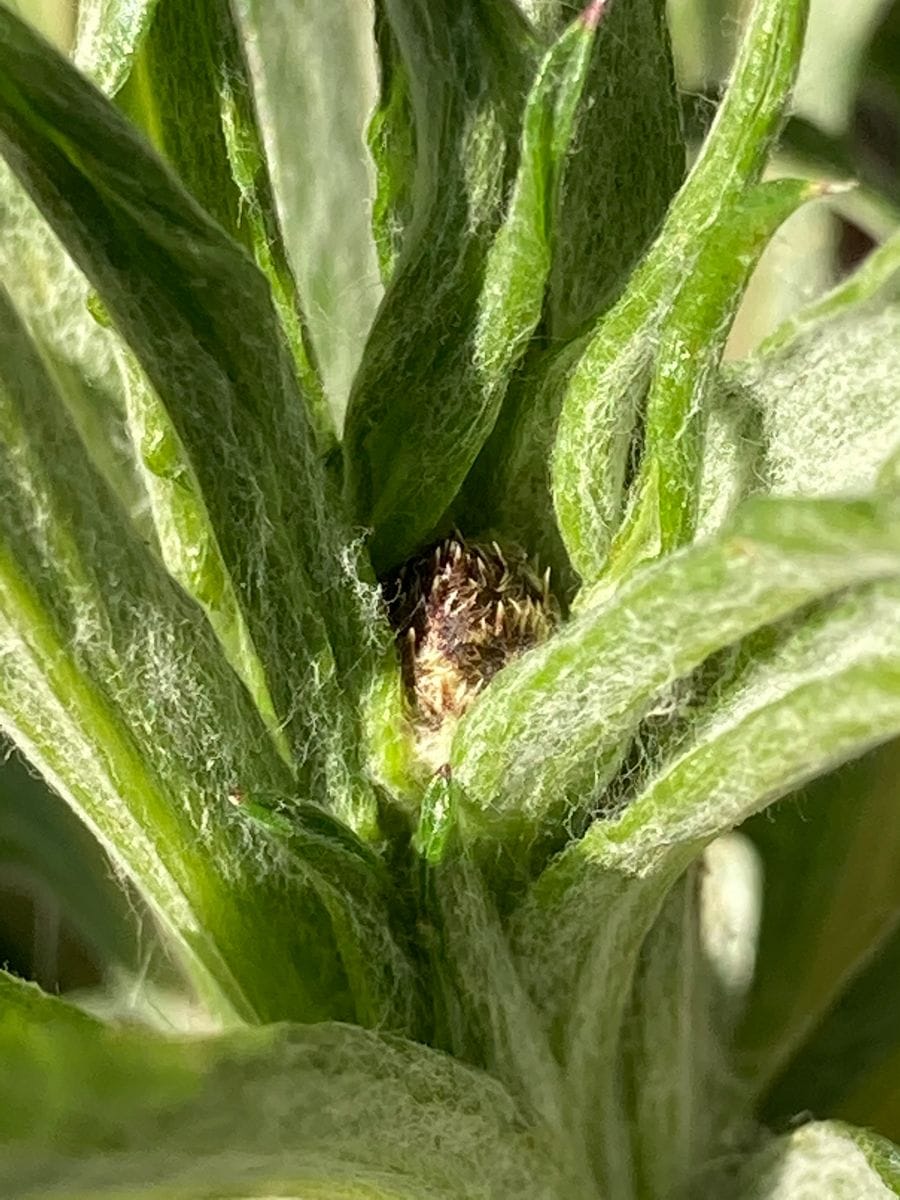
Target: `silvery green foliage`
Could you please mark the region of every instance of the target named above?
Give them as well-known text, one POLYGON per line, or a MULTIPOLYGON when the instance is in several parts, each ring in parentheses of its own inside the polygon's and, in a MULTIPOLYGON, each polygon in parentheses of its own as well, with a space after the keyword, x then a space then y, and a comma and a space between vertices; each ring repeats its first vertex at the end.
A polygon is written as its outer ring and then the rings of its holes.
MULTIPOLYGON (((319 16, 243 0, 83 0, 74 59, 91 81, 0 8, 0 264, 0 719, 2 730, 90 830, 149 913, 213 1034, 120 1030, 7 975, 0 978, 0 1191, 19 1197, 173 1196, 667 1198, 900 1195, 897 1150, 861 1127, 900 1129, 891 1089, 900 1043, 878 1013, 900 982, 893 796, 882 787, 900 737, 900 430, 896 236, 840 287, 795 315, 747 360, 722 367, 724 343, 756 261, 782 220, 827 189, 803 179, 759 182, 786 114, 807 23, 805 0, 756 0, 716 121, 687 175, 667 29, 660 0, 593 0, 582 10, 554 0, 379 0, 371 45, 355 4, 319 16), (549 637, 495 675, 453 728, 448 761, 435 775, 424 768, 378 579, 457 525, 462 536, 511 540, 553 565, 560 619, 549 637), (345 120, 315 90, 368 97, 376 70, 381 88, 368 130, 374 201, 345 120), (764 882, 735 854, 705 853, 739 824, 758 849, 764 882), (807 817, 760 826, 759 814, 786 795, 807 817), (342 435, 333 403, 358 358, 342 435), (831 1119, 769 1136, 806 1108, 831 1119), (344 268, 371 291, 334 300, 344 268)), ((49 835, 44 872, 87 930, 104 889, 80 888, 49 835)), ((93 939, 121 974, 141 961, 125 920, 103 921, 93 939)), ((44 824, 36 815, 0 825, 22 860, 40 858, 44 824)))

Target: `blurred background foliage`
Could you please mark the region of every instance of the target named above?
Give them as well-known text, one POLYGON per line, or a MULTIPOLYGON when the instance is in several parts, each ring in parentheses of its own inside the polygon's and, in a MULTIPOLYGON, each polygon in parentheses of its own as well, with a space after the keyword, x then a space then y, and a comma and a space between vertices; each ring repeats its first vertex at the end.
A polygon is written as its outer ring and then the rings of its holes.
MULTIPOLYGON (((745 1079, 769 1123, 784 1128, 801 1111, 849 1119, 900 1141, 900 1061, 895 1061, 900 1041, 900 743, 893 743, 807 787, 751 821, 741 835, 756 856, 762 887, 750 925, 759 926, 756 972, 748 987, 736 1033, 745 1079)), ((745 354, 787 315, 842 277, 900 222, 900 0, 857 0, 851 5, 813 0, 810 32, 791 120, 772 171, 859 182, 830 206, 808 205, 783 226, 766 252, 730 338, 729 356, 745 354)), ((163 1025, 190 1018, 146 913, 111 871, 101 848, 55 796, 0 742, 0 965, 97 1010, 163 1025)), ((272 0, 273 19, 308 45, 310 70, 303 78, 285 76, 278 84, 298 115, 289 177, 279 180, 307 214, 302 228, 286 227, 334 409, 341 412, 365 334, 382 290, 369 229, 371 178, 362 133, 375 89, 374 69, 364 67, 333 79, 315 63, 338 64, 350 53, 358 65, 371 62, 371 14, 364 0, 336 0, 325 6, 302 0, 272 0)), ((668 0, 687 129, 695 146, 709 122, 735 46, 745 0, 668 0)), ((72 45, 77 0, 12 0, 12 4, 62 48, 72 45)))

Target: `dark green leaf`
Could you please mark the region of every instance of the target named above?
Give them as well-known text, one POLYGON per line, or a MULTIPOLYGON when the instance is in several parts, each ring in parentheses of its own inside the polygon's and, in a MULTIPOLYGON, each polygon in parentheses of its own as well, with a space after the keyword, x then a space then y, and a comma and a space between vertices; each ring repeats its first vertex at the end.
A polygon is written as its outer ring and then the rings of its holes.
POLYGON ((494 421, 505 381, 482 369, 479 327, 489 251, 500 223, 505 195, 514 177, 520 111, 532 65, 532 49, 523 20, 510 0, 482 4, 466 1, 389 0, 386 9, 409 79, 417 156, 412 218, 398 262, 365 349, 352 394, 345 433, 345 465, 349 497, 358 521, 374 530, 370 552, 379 572, 403 560, 428 536, 446 510, 494 421))

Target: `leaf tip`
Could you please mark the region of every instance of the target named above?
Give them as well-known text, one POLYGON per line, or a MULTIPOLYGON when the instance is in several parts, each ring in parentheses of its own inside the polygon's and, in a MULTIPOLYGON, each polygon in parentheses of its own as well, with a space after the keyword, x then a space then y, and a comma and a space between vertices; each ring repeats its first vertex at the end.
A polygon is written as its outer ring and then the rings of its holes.
POLYGON ((580 20, 583 26, 587 31, 592 32, 597 28, 603 16, 609 0, 590 0, 590 2, 582 11, 580 15, 580 20))

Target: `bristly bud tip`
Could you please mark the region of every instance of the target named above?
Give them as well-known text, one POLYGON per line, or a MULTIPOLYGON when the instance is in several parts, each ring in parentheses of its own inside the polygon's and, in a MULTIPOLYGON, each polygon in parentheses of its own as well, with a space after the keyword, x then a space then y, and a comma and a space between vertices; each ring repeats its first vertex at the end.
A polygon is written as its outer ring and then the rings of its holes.
POLYGON ((547 637, 558 621, 558 610, 550 590, 550 573, 537 574, 522 551, 514 547, 502 548, 496 543, 467 543, 459 535, 448 538, 405 564, 383 587, 400 652, 404 679, 415 716, 422 757, 434 767, 444 761, 453 725, 500 669, 547 637))

